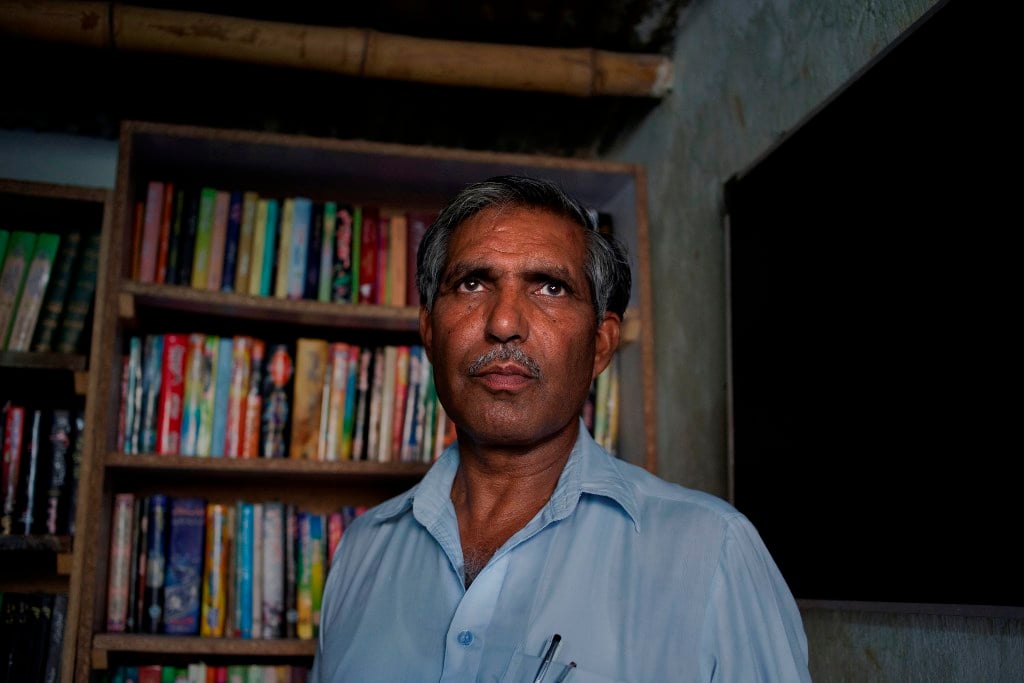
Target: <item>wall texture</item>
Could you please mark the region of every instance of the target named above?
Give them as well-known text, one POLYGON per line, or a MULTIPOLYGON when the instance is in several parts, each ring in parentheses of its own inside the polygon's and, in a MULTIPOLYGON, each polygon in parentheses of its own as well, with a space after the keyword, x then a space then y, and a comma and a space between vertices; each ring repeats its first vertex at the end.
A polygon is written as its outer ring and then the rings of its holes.
MULTIPOLYGON (((726 378, 725 252, 722 185, 733 174, 747 167, 935 4, 933 0, 830 0, 695 0, 682 17, 674 55, 677 72, 674 90, 637 128, 623 137, 611 156, 647 165, 648 173, 654 296, 660 474, 668 479, 723 496, 728 496, 726 378)), ((809 609, 803 611, 815 681, 1024 681, 1024 624, 1021 620, 809 609)))

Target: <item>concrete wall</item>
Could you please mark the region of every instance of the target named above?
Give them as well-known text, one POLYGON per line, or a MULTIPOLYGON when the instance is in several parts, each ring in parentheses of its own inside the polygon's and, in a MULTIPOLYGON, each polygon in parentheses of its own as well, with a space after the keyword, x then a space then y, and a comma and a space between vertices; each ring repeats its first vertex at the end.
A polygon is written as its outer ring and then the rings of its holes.
MULTIPOLYGON (((727 497, 725 258, 722 207, 722 185, 733 174, 744 169, 934 5, 933 0, 695 0, 682 19, 674 56, 677 71, 673 93, 635 130, 623 137, 611 156, 645 164, 648 170, 653 279, 660 475, 683 484, 727 497)), ((804 611, 813 675, 816 681, 1024 681, 1024 624, 1021 620, 916 614, 872 613, 817 609, 804 611)))

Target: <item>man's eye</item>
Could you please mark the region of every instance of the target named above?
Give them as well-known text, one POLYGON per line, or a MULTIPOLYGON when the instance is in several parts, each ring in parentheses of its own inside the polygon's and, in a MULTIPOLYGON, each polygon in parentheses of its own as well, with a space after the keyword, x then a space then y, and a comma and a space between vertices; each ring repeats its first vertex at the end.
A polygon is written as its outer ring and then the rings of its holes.
POLYGON ((548 296, 563 296, 566 292, 564 285, 554 282, 550 282, 544 284, 541 290, 541 293, 548 296))
POLYGON ((474 292, 479 290, 481 286, 481 282, 479 280, 470 278, 462 281, 459 284, 457 289, 460 291, 474 292))

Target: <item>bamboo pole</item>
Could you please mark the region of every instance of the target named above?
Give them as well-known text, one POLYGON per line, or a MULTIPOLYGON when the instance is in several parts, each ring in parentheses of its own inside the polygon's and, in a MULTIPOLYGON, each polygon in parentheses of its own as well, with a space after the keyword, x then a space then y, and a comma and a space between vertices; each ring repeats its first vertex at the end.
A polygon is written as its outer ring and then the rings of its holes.
POLYGON ((617 53, 586 48, 566 49, 437 40, 383 33, 368 29, 291 24, 193 12, 144 8, 111 3, 44 0, 37 2, 0 0, 0 33, 42 40, 129 51, 158 53, 324 71, 359 77, 420 82, 436 84, 557 93, 582 97, 598 96, 661 97, 668 93, 672 79, 672 62, 661 55, 617 53))

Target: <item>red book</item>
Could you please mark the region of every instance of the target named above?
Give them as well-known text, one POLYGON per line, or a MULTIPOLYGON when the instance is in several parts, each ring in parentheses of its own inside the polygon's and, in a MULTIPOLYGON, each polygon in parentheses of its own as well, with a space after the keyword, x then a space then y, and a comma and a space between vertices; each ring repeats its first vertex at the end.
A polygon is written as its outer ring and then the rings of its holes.
POLYGON ((364 206, 362 210, 362 223, 359 247, 360 251, 358 287, 358 303, 366 303, 373 304, 378 303, 379 297, 377 283, 379 228, 379 212, 376 207, 364 206))
POLYGON ((178 454, 181 450, 181 430, 183 410, 184 392, 185 360, 187 355, 188 335, 182 334, 165 334, 164 338, 161 381, 158 412, 156 452, 160 454, 178 454))
POLYGON ((16 508, 21 452, 24 438, 25 412, 24 407, 8 405, 4 407, 3 452, 2 489, 0 496, 3 502, 2 513, 2 534, 9 535, 14 532, 13 527, 16 508))
POLYGON ((139 262, 138 281, 143 282, 154 282, 156 277, 157 259, 159 248, 160 231, 164 200, 164 183, 160 181, 149 181, 146 194, 141 243, 139 247, 139 262))
POLYGON ((163 200, 159 235, 156 268, 155 283, 162 284, 167 281, 167 271, 172 215, 174 204, 174 184, 168 181, 164 186, 164 196, 163 200))
POLYGON ((247 402, 250 386, 252 338, 247 336, 235 336, 232 340, 232 358, 226 421, 224 455, 231 458, 241 458, 244 446, 247 402))
POLYGON ((265 341, 258 339, 253 339, 251 343, 250 354, 251 363, 250 367, 249 382, 243 424, 243 439, 240 457, 245 458, 259 458, 260 448, 262 401, 263 365, 265 354, 265 341))

